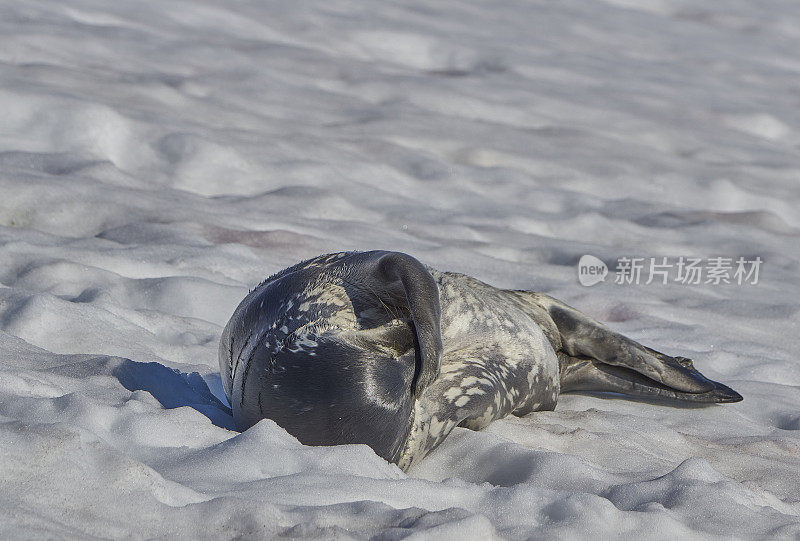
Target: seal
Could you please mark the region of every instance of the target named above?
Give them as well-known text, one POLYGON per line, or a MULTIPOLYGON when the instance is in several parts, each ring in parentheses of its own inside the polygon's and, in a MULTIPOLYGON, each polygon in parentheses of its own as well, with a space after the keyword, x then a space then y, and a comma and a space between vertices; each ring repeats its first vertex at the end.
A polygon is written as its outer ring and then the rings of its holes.
POLYGON ((306 445, 367 444, 380 456, 406 470, 436 448, 457 425, 477 430, 509 414, 521 416, 536 411, 555 409, 559 393, 573 391, 622 393, 637 397, 705 403, 737 402, 743 398, 727 386, 704 377, 686 357, 670 357, 627 338, 552 297, 537 292, 499 289, 465 275, 434 270, 405 253, 382 251, 330 253, 300 263, 275 274, 251 291, 235 310, 221 337, 219 357, 222 380, 238 428, 243 431, 265 417, 273 420, 306 445))

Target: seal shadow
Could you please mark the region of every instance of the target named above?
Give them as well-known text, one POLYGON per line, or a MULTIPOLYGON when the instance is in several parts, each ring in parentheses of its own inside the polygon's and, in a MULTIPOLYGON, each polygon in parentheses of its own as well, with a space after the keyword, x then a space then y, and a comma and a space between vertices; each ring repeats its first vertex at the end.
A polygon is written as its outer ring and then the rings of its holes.
MULTIPOLYGON (((111 374, 129 391, 143 390, 151 394, 164 408, 169 409, 187 406, 192 408, 204 415, 216 426, 230 430, 237 431, 232 415, 231 408, 218 398, 201 375, 197 372, 188 373, 169 368, 157 362, 137 362, 125 359, 111 370, 111 374)), ((218 387, 218 392, 223 388, 218 373, 215 381, 212 380, 212 387, 218 387)))

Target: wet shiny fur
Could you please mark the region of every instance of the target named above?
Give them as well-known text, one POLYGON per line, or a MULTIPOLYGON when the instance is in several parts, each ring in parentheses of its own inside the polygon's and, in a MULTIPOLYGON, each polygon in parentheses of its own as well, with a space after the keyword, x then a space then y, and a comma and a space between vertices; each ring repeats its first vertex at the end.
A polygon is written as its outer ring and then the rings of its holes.
POLYGON ((741 401, 736 391, 702 376, 687 358, 666 356, 614 332, 563 303, 540 293, 497 289, 465 275, 438 271, 403 253, 378 251, 322 255, 281 271, 258 286, 239 305, 225 329, 220 344, 220 370, 237 426, 243 430, 269 417, 307 445, 366 443, 379 455, 405 469, 434 449, 457 426, 479 429, 511 413, 518 415, 555 408, 560 391, 621 392, 636 396, 706 403, 741 401))

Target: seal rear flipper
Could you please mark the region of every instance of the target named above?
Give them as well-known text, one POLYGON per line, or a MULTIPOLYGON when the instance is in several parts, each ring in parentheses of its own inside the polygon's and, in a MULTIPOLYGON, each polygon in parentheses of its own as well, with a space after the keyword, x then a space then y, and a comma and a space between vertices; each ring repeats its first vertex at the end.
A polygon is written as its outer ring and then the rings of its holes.
MULTIPOLYGON (((732 389, 718 382, 706 378, 691 365, 690 369, 713 387, 709 390, 696 393, 682 391, 649 378, 634 370, 619 366, 608 365, 586 357, 571 357, 563 353, 559 353, 559 361, 561 369, 561 392, 581 391, 622 393, 628 396, 699 403, 729 403, 738 402, 743 399, 741 395, 732 389)), ((677 362, 692 363, 688 358, 674 358, 677 362)))
POLYGON ((693 394, 710 392, 715 389, 715 384, 692 367, 685 366, 678 359, 654 351, 625 336, 613 331, 601 323, 589 317, 577 310, 557 300, 545 295, 537 294, 535 299, 538 304, 546 309, 558 329, 561 341, 561 351, 572 357, 588 357, 601 363, 630 369, 675 390, 693 394))
MULTIPOLYGON (((550 340, 559 355, 563 378, 565 370, 565 360, 568 373, 583 367, 571 376, 576 379, 572 384, 574 390, 608 391, 645 396, 659 396, 698 402, 733 402, 741 400, 741 395, 721 384, 708 379, 695 369, 690 360, 683 357, 672 357, 656 351, 610 329, 604 325, 562 302, 541 293, 517 291, 513 294, 522 299, 531 307, 529 311, 537 322, 548 314, 557 331, 558 337, 550 340), (581 361, 591 361, 587 364, 575 365, 581 361)), ((567 373, 567 385, 571 384, 567 373)))

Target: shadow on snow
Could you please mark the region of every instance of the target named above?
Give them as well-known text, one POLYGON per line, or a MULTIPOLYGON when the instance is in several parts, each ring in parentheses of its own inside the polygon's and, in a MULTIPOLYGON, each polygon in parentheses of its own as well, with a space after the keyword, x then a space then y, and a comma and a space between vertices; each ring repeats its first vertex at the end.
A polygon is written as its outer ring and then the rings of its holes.
MULTIPOLYGON (((203 414, 215 425, 230 430, 236 430, 232 415, 231 409, 211 392, 208 384, 198 372, 186 373, 176 369, 172 369, 156 362, 137 362, 124 358, 110 371, 128 391, 142 390, 149 393, 165 408, 169 409, 188 406, 203 414)), ((216 391, 221 392, 221 382, 212 382, 213 387, 220 387, 216 391)))

